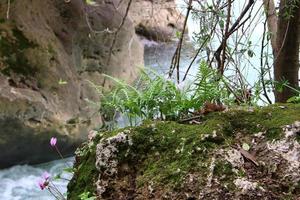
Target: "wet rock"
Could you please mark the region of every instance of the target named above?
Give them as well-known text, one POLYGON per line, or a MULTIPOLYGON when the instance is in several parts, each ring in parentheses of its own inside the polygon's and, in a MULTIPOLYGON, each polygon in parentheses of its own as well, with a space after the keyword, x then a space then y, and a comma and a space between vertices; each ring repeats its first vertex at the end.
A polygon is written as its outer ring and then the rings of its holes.
POLYGON ((130 19, 126 19, 123 27, 119 33, 112 51, 112 59, 108 60, 111 45, 115 35, 104 30, 116 30, 122 21, 125 9, 124 4, 117 10, 107 1, 96 6, 88 5, 80 0, 73 0, 68 3, 62 0, 33 0, 23 0, 21 1, 12 1, 10 6, 9 19, 6 20, 7 2, 1 1, 0 6, 0 47, 0 145, 0 149, 9 149, 13 143, 16 148, 2 152, 0 156, 0 168, 23 163, 38 163, 52 158, 45 149, 49 147, 46 141, 53 135, 57 135, 60 142, 64 137, 66 147, 61 149, 64 154, 71 153, 79 143, 86 138, 89 130, 101 126, 101 115, 90 105, 89 101, 99 102, 99 95, 91 83, 108 87, 110 83, 103 78, 102 73, 132 81, 137 76, 138 66, 143 66, 143 47, 135 33, 134 26, 130 19), (31 152, 31 156, 27 156, 28 151, 21 151, 32 145, 37 149, 31 152), (20 124, 14 127, 13 124, 20 124), (24 137, 28 138, 20 141, 24 137), (42 144, 46 147, 41 148, 42 144))

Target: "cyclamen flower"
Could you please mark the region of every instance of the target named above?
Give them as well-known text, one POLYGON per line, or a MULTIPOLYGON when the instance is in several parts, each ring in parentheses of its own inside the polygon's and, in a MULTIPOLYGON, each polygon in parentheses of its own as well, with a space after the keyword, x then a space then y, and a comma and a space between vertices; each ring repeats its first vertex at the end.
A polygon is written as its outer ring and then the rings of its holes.
POLYGON ((47 184, 47 182, 46 181, 41 179, 41 180, 38 181, 38 184, 41 190, 44 190, 46 188, 47 184))
POLYGON ((38 182, 38 184, 41 190, 43 190, 47 187, 49 183, 50 175, 48 172, 44 172, 42 175, 42 180, 41 178, 38 182))
POLYGON ((48 179, 49 181, 50 176, 51 175, 47 172, 45 172, 42 174, 42 178, 47 181, 48 179))
POLYGON ((55 147, 57 142, 57 138, 53 137, 50 139, 50 145, 53 147, 55 147))

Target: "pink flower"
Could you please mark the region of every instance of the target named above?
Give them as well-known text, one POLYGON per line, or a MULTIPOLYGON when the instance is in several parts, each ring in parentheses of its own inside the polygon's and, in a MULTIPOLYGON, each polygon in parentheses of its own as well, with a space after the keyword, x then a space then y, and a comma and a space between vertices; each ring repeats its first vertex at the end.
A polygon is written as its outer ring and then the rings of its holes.
POLYGON ((53 137, 50 139, 50 144, 53 148, 55 146, 57 142, 57 138, 53 137))
POLYGON ((49 180, 50 176, 51 175, 47 172, 45 172, 42 174, 42 178, 46 181, 49 180))
POLYGON ((38 184, 41 190, 44 190, 48 184, 48 182, 44 180, 40 179, 38 182, 38 184))
POLYGON ((41 190, 43 190, 48 186, 49 182, 50 174, 48 172, 44 172, 42 175, 42 180, 41 178, 38 182, 38 184, 41 190))

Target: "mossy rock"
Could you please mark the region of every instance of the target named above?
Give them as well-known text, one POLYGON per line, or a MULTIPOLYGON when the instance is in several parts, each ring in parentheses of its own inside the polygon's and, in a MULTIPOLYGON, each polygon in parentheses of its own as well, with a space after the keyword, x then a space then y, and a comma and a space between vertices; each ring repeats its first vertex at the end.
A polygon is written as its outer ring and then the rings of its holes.
POLYGON ((78 199, 81 194, 87 193, 100 199, 254 199, 260 198, 267 199, 296 199, 300 197, 299 185, 300 175, 300 146, 297 140, 300 130, 300 105, 293 104, 275 105, 262 108, 242 108, 220 113, 212 113, 205 116, 199 125, 180 124, 176 122, 148 121, 137 127, 130 127, 110 132, 99 133, 91 140, 85 143, 77 152, 74 176, 68 187, 68 199, 78 199), (239 146, 246 144, 250 147, 249 153, 255 161, 245 155, 239 146))
POLYGON ((22 31, 21 31, 16 28, 11 28, 14 26, 11 24, 4 24, 0 26, 0 54, 1 58, 0 62, 4 65, 0 68, 1 73, 7 75, 11 75, 11 73, 20 74, 26 76, 32 76, 36 73, 37 69, 30 65, 25 54, 26 50, 32 48, 36 47, 36 45, 25 37, 22 31))

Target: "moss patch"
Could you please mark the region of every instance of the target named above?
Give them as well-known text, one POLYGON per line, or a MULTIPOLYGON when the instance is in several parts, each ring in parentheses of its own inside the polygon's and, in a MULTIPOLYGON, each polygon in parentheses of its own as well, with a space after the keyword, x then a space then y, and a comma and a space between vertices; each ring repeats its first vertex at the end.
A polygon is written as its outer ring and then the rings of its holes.
POLYGON ((28 40, 19 29, 12 29, 12 31, 11 32, 5 29, 0 27, 0 53, 1 59, 0 61, 4 67, 0 69, 2 74, 9 75, 12 73, 20 74, 26 76, 33 75, 36 73, 37 69, 34 67, 28 64, 28 61, 25 55, 25 51, 26 49, 35 47, 35 44, 28 40))
POLYGON ((83 156, 78 156, 76 159, 75 169, 73 178, 68 185, 68 191, 72 191, 73 192, 68 192, 68 199, 78 199, 80 198, 78 197, 84 193, 95 194, 96 192, 95 186, 94 184, 96 180, 97 176, 97 170, 95 166, 95 158, 94 154, 95 152, 91 151, 93 152, 88 152, 83 156))
MULTIPOLYGON (((134 184, 137 190, 148 187, 151 182, 151 187, 160 188, 171 191, 179 191, 184 192, 188 186, 187 179, 191 174, 197 174, 198 181, 194 188, 202 188, 206 186, 212 158, 216 150, 229 148, 232 144, 239 144, 259 132, 264 132, 265 141, 277 139, 282 136, 282 126, 290 124, 300 120, 300 104, 286 104, 284 109, 278 105, 274 105, 249 111, 245 109, 232 110, 222 113, 211 113, 204 117, 202 124, 198 125, 179 124, 175 122, 147 121, 140 126, 127 128, 103 133, 97 135, 93 142, 96 144, 102 140, 108 138, 126 130, 133 141, 133 145, 118 148, 118 161, 119 165, 126 163, 136 174, 131 177, 135 177, 134 184)), ((95 168, 95 154, 90 153, 79 160, 76 166, 77 172, 69 186, 70 196, 74 198, 83 192, 95 192, 95 187, 94 183, 98 173, 95 168)), ((224 161, 224 156, 217 156, 215 166, 213 170, 213 176, 218 178, 221 184, 225 185, 224 190, 228 191, 235 190, 235 186, 232 181, 237 177, 243 177, 247 175, 241 170, 234 170, 230 163, 224 161)), ((117 182, 127 181, 120 175, 111 187, 115 187, 117 182)), ((96 148, 94 144, 91 152, 95 152, 96 148)))

